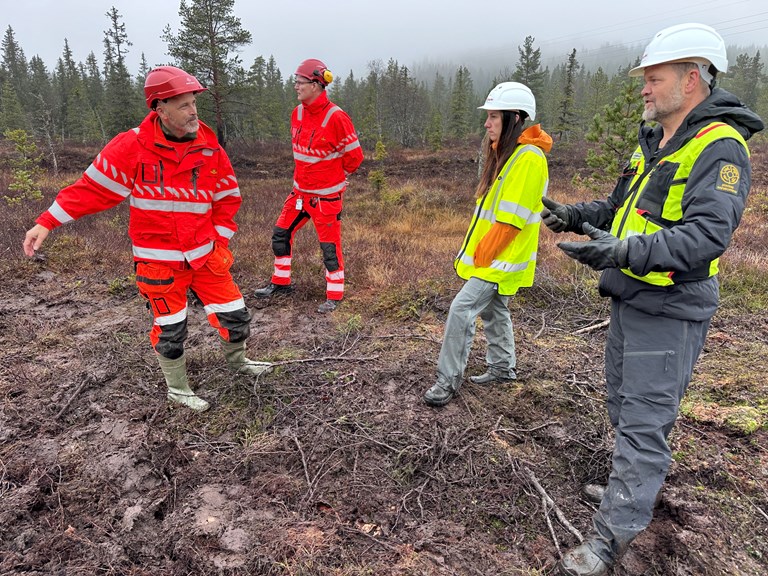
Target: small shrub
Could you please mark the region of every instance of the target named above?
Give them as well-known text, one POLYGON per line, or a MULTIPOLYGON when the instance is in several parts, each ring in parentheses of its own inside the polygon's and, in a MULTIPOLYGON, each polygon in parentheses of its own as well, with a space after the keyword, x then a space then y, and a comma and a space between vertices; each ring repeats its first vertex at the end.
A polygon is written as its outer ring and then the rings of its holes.
POLYGON ((14 153, 7 162, 11 172, 11 180, 7 190, 12 194, 6 194, 4 198, 7 204, 14 206, 19 204, 26 200, 42 200, 42 193, 40 183, 40 179, 43 173, 41 166, 42 155, 38 151, 36 145, 25 130, 15 129, 17 130, 7 130, 3 133, 4 137, 14 144, 14 153))

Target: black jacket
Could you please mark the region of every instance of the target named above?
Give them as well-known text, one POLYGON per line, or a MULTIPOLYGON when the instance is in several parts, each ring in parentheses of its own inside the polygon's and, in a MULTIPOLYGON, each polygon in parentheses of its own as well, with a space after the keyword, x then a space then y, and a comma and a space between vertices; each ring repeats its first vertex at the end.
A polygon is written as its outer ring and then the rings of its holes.
MULTIPOLYGON (((728 246, 742 216, 751 183, 751 167, 747 151, 738 140, 727 138, 713 142, 702 151, 694 164, 687 181, 682 201, 683 217, 679 225, 647 235, 633 236, 627 239, 629 267, 634 274, 642 276, 650 272, 667 270, 684 273, 720 256, 728 246), (720 162, 734 163, 742 172, 737 195, 716 191, 720 162)), ((716 310, 719 300, 719 285, 717 277, 713 277, 661 287, 637 280, 614 268, 603 271, 599 286, 601 295, 619 299, 646 313, 696 321, 709 320, 716 310)), ((662 150, 658 150, 663 131, 660 126, 652 127, 641 124, 638 139, 647 167, 688 142, 701 128, 715 121, 724 122, 735 128, 746 140, 764 128, 762 120, 727 91, 715 88, 707 99, 689 113, 677 131, 662 150)), ((622 178, 607 200, 573 205, 571 213, 581 222, 571 222, 577 229, 584 220, 599 228, 609 229, 616 211, 627 198, 631 178, 622 178)))

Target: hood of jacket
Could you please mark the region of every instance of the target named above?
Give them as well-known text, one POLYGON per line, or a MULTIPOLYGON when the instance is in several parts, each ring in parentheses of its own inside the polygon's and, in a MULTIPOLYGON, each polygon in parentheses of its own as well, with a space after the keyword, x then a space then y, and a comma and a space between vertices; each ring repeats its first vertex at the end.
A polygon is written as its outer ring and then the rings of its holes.
POLYGON ((531 144, 536 146, 543 150, 546 153, 550 153, 553 143, 551 136, 542 129, 540 124, 536 124, 523 131, 518 140, 518 144, 531 144))
MULTIPOLYGON (((702 127, 714 122, 723 122, 733 127, 746 140, 765 128, 761 118, 744 104, 734 95, 723 89, 715 88, 709 96, 688 114, 669 142, 674 144, 672 148, 681 146, 696 134, 702 127)), ((641 122, 639 137, 641 144, 648 151, 651 140, 661 140, 662 130, 660 124, 652 128, 641 122)))

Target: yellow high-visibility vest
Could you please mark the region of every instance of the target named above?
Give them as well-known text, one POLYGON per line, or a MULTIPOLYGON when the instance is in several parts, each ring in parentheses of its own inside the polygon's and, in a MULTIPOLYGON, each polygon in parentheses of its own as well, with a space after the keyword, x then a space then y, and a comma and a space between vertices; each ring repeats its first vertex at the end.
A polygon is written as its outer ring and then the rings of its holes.
MULTIPOLYGON (((672 228, 681 223, 683 215, 682 201, 688 178, 694 164, 705 147, 717 140, 727 138, 735 139, 743 145, 749 156, 749 150, 744 139, 733 127, 721 122, 713 122, 703 128, 678 150, 665 157, 644 176, 645 162, 640 147, 635 151, 630 161, 629 171, 636 172, 630 183, 630 193, 624 203, 618 210, 613 221, 611 233, 618 238, 622 239, 635 235, 652 234, 660 230, 672 228)), ((738 166, 728 163, 721 165, 717 186, 721 191, 737 194, 740 175, 738 166)), ((622 272, 634 278, 656 286, 668 286, 676 283, 676 274, 672 271, 651 272, 644 276, 637 276, 625 267, 622 272)), ((714 259, 693 271, 684 273, 684 281, 700 280, 718 274, 718 259, 714 259)), ((677 280, 682 281, 679 273, 677 280)))
POLYGON ((532 286, 536 264, 542 205, 541 198, 546 194, 548 183, 548 168, 544 152, 535 145, 519 145, 501 170, 500 174, 487 193, 477 200, 477 204, 470 226, 454 263, 457 274, 465 280, 474 277, 497 284, 499 295, 513 295, 521 287, 532 286), (511 225, 521 230, 512 243, 501 252, 487 269, 474 266, 474 253, 479 242, 496 221, 511 225))

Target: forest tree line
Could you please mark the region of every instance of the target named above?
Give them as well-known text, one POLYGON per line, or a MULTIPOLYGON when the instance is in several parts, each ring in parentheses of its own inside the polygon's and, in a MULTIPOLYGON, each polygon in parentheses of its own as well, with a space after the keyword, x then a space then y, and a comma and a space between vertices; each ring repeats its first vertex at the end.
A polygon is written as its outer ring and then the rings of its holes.
MULTIPOLYGON (((622 143, 629 131, 635 131, 642 109, 639 80, 628 78, 627 71, 639 61, 629 62, 615 70, 588 70, 581 65, 575 48, 555 68, 541 67, 541 52, 531 35, 518 48, 518 59, 486 85, 475 85, 471 69, 460 65, 450 76, 435 72, 431 77, 416 77, 408 67, 395 60, 369 62, 365 76, 338 75, 329 88, 329 97, 351 115, 363 144, 372 148, 378 142, 394 146, 438 148, 482 133, 483 117, 477 109, 490 89, 500 81, 515 80, 530 86, 537 99, 537 121, 558 140, 599 141, 611 133, 616 143, 622 143)), ((151 68, 142 54, 139 71, 128 71, 126 60, 131 44, 120 14, 113 6, 107 13, 101 62, 93 50, 83 62, 76 60, 66 40, 54 68, 50 69, 37 55, 28 60, 10 25, 3 34, 0 70, 0 135, 10 130, 24 130, 50 154, 64 142, 105 143, 116 134, 138 125, 147 112, 143 94, 144 79, 151 68)), ((173 64, 195 75, 209 90, 197 98, 200 118, 215 128, 222 143, 284 141, 288 139, 290 114, 296 103, 292 72, 280 71, 274 57, 258 57, 246 68, 237 53, 252 42, 251 33, 243 28, 234 13, 234 0, 181 0, 178 33, 166 27, 163 37, 173 64)), ((717 80, 719 85, 732 92, 764 118, 768 117, 768 79, 759 51, 753 55, 742 53, 731 59, 729 72, 717 80)))

